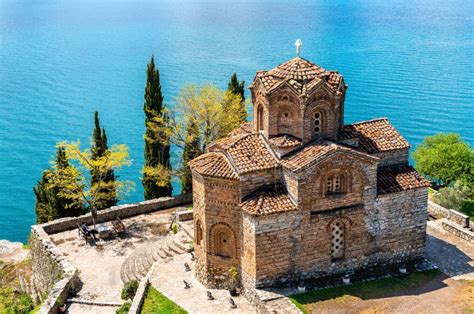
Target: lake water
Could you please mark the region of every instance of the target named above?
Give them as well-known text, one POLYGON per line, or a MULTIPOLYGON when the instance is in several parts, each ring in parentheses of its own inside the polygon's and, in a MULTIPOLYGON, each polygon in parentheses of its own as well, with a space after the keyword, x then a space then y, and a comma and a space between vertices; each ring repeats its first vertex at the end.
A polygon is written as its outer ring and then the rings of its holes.
MULTIPOLYGON (((106 128, 110 144, 125 143, 130 147, 134 165, 120 172, 120 178, 136 181, 136 190, 122 202, 134 202, 144 199, 140 179, 143 150, 144 115, 142 110, 146 63, 153 52, 160 70, 165 101, 172 107, 173 98, 185 84, 211 82, 223 88, 234 71, 248 86, 257 70, 269 69, 295 56, 294 42, 298 37, 303 40, 302 56, 328 69, 337 69, 343 74, 349 87, 346 102, 346 121, 351 122, 386 116, 415 147, 425 136, 440 132, 459 132, 469 143, 474 144, 474 62, 473 1, 408 0, 388 1, 344 1, 210 2, 106 1, 20 1, 0 0, 0 238, 26 241, 30 224, 35 223, 33 187, 54 153, 55 143, 64 139, 88 142, 92 132, 94 110, 100 110, 101 121, 106 128)), ((175 153, 174 162, 180 157, 175 153)))

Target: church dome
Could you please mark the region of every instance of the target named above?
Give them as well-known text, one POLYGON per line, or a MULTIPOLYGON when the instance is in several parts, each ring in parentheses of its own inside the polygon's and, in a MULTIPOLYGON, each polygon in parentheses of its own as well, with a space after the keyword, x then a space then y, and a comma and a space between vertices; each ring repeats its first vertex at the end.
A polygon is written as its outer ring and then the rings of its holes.
POLYGON ((298 56, 290 60, 279 65, 275 68, 267 71, 258 71, 254 80, 249 89, 253 89, 257 84, 263 87, 263 93, 266 94, 270 93, 278 89, 282 84, 287 83, 299 94, 304 96, 310 93, 314 89, 318 87, 322 81, 332 92, 343 92, 345 85, 343 82, 342 77, 337 71, 328 71, 322 67, 298 56))
POLYGON ((325 69, 309 61, 298 56, 286 62, 281 64, 272 70, 268 71, 268 74, 273 76, 279 78, 287 80, 292 79, 302 83, 305 82, 310 81, 317 77, 326 72, 325 69))

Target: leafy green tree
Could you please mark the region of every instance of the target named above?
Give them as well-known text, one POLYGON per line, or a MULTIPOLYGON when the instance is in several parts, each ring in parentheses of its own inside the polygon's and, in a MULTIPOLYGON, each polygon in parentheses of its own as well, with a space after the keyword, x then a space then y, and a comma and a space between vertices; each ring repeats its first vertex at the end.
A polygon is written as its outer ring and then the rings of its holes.
POLYGON ((147 200, 167 196, 171 196, 172 192, 171 179, 170 149, 169 134, 167 130, 168 120, 163 103, 163 98, 161 90, 159 70, 155 67, 154 56, 152 56, 147 68, 147 80, 145 88, 144 100, 144 110, 146 117, 145 123, 146 129, 144 139, 145 139, 144 160, 145 163, 142 172, 142 184, 144 188, 144 198, 147 200))
MULTIPOLYGON (((108 208, 116 205, 118 201, 115 189, 115 174, 113 169, 109 169, 106 173, 102 174, 91 172, 91 185, 97 185, 99 181, 102 181, 100 195, 106 197, 97 200, 96 205, 98 210, 108 208), (98 177, 102 175, 104 177, 98 177)), ((94 127, 91 152, 91 159, 96 160, 107 155, 108 149, 107 137, 105 129, 100 127, 100 122, 97 110, 94 114, 94 127)))
POLYGON ((472 189, 474 181, 474 151, 467 143, 462 140, 459 134, 452 133, 446 134, 440 133, 433 136, 428 137, 417 147, 413 153, 413 158, 415 162, 416 168, 419 172, 436 182, 445 186, 448 186, 455 181, 459 180, 472 189))
POLYGON ((247 114, 245 104, 245 97, 244 93, 245 91, 244 89, 245 81, 243 81, 239 82, 236 72, 231 77, 230 81, 228 84, 228 92, 241 97, 240 105, 234 114, 236 114, 239 119, 240 124, 245 123, 247 118, 247 114))
MULTIPOLYGON (((59 218, 74 216, 78 216, 84 213, 84 202, 73 200, 69 197, 65 197, 61 194, 67 185, 79 183, 79 178, 70 171, 71 166, 68 161, 64 147, 58 147, 53 167, 44 171, 41 179, 33 189, 36 199, 35 210, 38 223, 42 223, 59 218), (57 184, 50 179, 54 176, 63 176, 62 184, 57 184)), ((84 187, 79 184, 79 189, 84 187)))
POLYGON ((191 171, 188 165, 188 162, 199 156, 201 154, 200 149, 200 142, 199 129, 197 123, 192 119, 190 119, 187 124, 186 139, 182 157, 182 162, 181 185, 183 194, 190 193, 192 192, 192 176, 191 171))

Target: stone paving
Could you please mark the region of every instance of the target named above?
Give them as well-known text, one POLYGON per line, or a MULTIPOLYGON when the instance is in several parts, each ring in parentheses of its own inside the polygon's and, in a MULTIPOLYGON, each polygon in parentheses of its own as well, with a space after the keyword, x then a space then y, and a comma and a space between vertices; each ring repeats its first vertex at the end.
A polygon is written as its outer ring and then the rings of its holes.
MULTIPOLYGON (((134 260, 136 268, 131 268, 127 276, 140 276, 143 271, 142 268, 147 266, 144 259, 131 257, 144 257, 139 255, 147 250, 143 249, 166 240, 169 230, 169 226, 176 208, 166 210, 137 216, 122 220, 127 228, 127 234, 123 236, 117 236, 104 240, 100 240, 92 245, 86 243, 84 239, 79 236, 77 230, 73 230, 51 235, 52 240, 63 254, 80 272, 79 277, 83 283, 76 298, 83 300, 98 302, 105 302, 124 303, 120 296, 123 285, 122 274, 123 264, 134 260)), ((115 313, 116 307, 112 306, 96 306, 72 303, 68 309, 69 313, 115 313)))
POLYGON ((237 309, 231 309, 229 301, 230 296, 228 290, 207 289, 194 278, 194 262, 191 262, 191 254, 182 254, 169 259, 159 261, 154 264, 150 282, 156 289, 190 313, 256 313, 256 309, 242 296, 238 296, 233 298, 237 306, 237 309), (206 291, 211 292, 215 299, 211 301, 207 299, 206 291), (184 285, 183 280, 185 280, 192 286, 188 289, 184 289, 184 285), (189 272, 185 271, 184 263, 188 263, 191 269, 189 272))
POLYGON ((427 229, 426 252, 426 258, 441 269, 445 274, 454 279, 463 279, 474 280, 474 246, 470 243, 442 229, 439 221, 429 221, 427 229))

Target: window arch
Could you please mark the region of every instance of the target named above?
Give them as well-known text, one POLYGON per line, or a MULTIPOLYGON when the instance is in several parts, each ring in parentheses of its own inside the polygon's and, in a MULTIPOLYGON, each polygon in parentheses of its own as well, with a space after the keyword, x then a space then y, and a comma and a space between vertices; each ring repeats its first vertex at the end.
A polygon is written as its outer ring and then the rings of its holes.
POLYGON ((257 130, 260 131, 264 129, 263 124, 264 126, 264 113, 263 106, 261 105, 259 105, 257 109, 257 130))
POLYGON ((338 194, 345 193, 346 191, 345 183, 345 179, 344 175, 340 174, 336 174, 326 177, 325 188, 325 193, 328 194, 338 194))
POLYGON ((345 251, 346 237, 346 229, 344 223, 341 221, 337 221, 331 225, 331 259, 332 261, 344 258, 345 251))
POLYGON ((195 229, 196 235, 195 233, 196 242, 195 240, 196 245, 200 246, 202 245, 203 235, 203 230, 202 225, 200 220, 197 220, 196 223, 195 229))
POLYGON ((314 113, 312 118, 313 124, 313 136, 316 138, 320 137, 322 133, 323 120, 323 116, 321 112, 320 113, 319 111, 314 113))

